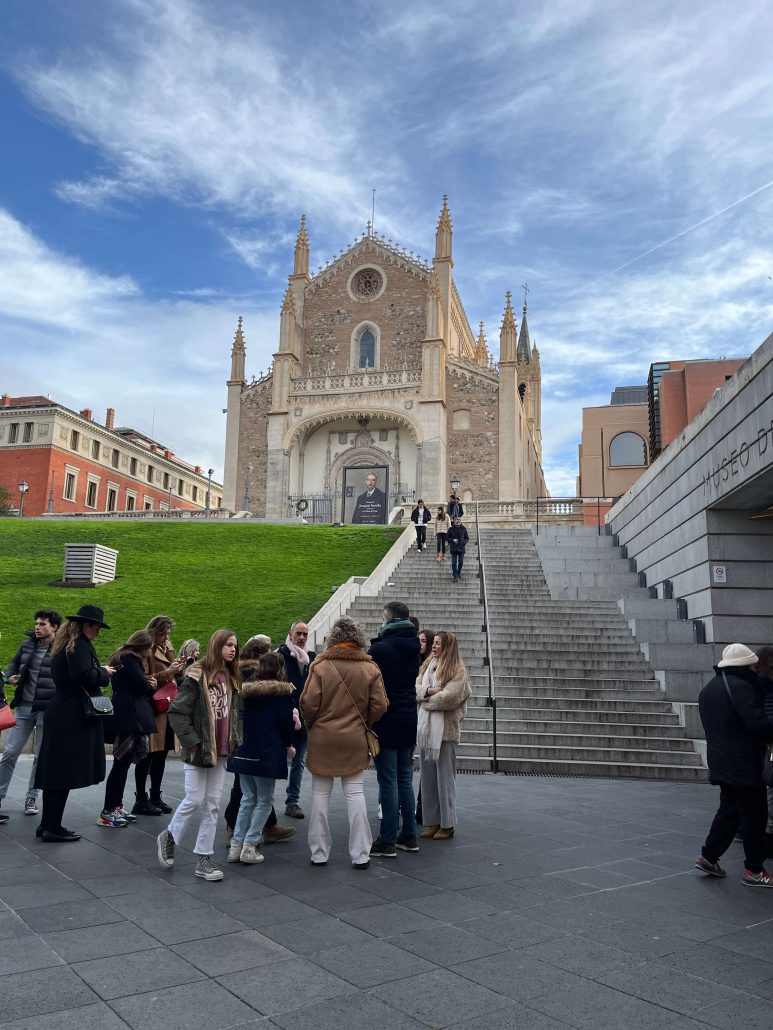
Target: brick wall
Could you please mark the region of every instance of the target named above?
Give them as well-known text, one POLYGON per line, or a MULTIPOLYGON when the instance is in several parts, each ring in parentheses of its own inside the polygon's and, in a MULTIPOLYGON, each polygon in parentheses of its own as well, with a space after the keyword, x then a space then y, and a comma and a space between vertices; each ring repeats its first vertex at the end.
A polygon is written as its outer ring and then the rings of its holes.
POLYGON ((498 494, 498 388, 496 383, 481 375, 477 375, 473 368, 468 375, 449 368, 446 379, 447 431, 447 475, 458 475, 461 482, 461 491, 471 490, 475 499, 495 499, 498 494), (455 422, 460 428, 454 428, 455 422))

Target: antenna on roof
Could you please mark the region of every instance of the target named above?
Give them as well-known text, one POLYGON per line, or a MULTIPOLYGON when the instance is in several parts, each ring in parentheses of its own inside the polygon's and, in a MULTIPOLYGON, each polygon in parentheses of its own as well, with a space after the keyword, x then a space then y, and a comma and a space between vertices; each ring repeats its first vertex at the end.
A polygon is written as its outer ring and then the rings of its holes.
POLYGON ((375 198, 376 190, 374 187, 372 190, 372 213, 371 226, 374 227, 375 219, 375 198))

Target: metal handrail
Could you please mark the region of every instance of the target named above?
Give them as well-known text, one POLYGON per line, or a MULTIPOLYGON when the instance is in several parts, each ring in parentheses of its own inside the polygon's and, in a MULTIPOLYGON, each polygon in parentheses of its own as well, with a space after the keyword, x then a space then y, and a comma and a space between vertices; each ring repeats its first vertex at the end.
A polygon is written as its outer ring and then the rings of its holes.
POLYGON ((494 774, 498 772, 497 721, 497 709, 493 670, 492 653, 488 606, 485 571, 485 564, 482 558, 478 504, 475 502, 476 537, 480 588, 480 602, 483 607, 483 612, 486 649, 486 663, 488 670, 488 705, 491 709, 492 715, 492 770, 494 774))

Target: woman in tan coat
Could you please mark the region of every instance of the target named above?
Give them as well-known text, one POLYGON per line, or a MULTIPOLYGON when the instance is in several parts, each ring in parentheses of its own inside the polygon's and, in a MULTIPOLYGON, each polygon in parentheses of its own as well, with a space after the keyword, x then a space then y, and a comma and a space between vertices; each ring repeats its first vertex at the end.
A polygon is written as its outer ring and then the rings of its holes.
POLYGON ((456 822, 455 793, 456 744, 460 741, 462 721, 466 712, 466 703, 471 693, 468 672, 459 654, 456 636, 445 632, 437 632, 434 637, 430 660, 423 665, 416 683, 416 691, 419 708, 417 742, 420 752, 421 796, 425 828, 420 837, 444 840, 453 836, 456 822))
MULTIPOLYGON (((173 811, 162 799, 161 788, 168 751, 174 748, 174 736, 165 713, 155 712, 156 732, 149 736, 149 755, 135 766, 136 802, 132 810, 132 815, 159 815, 173 811), (146 793, 148 773, 150 777, 150 796, 146 793)), ((186 667, 186 658, 175 659, 175 651, 168 639, 175 622, 168 616, 159 615, 150 620, 145 630, 153 636, 154 644, 151 654, 145 661, 145 672, 157 689, 169 685, 172 698, 177 692, 177 677, 186 667)))
POLYGON ((312 865, 327 865, 332 843, 328 813, 334 778, 340 776, 346 801, 349 826, 349 852, 354 869, 368 868, 372 840, 363 788, 363 774, 369 760, 365 728, 374 725, 386 711, 388 704, 379 667, 365 652, 367 641, 361 628, 351 618, 343 617, 334 624, 326 641, 326 649, 312 662, 300 700, 301 710, 308 734, 307 768, 313 773, 311 812, 308 836, 312 865))

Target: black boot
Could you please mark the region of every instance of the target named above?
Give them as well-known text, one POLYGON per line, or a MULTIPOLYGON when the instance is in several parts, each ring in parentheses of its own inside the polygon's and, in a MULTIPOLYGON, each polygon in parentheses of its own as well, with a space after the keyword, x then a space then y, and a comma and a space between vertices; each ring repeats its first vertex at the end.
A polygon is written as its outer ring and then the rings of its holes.
POLYGON ((162 810, 151 802, 146 794, 135 794, 136 801, 131 814, 135 815, 158 816, 162 814, 162 810))
POLYGON ((159 809, 163 814, 171 814, 174 810, 162 800, 161 793, 160 791, 157 795, 151 793, 150 798, 150 802, 152 806, 159 809))

